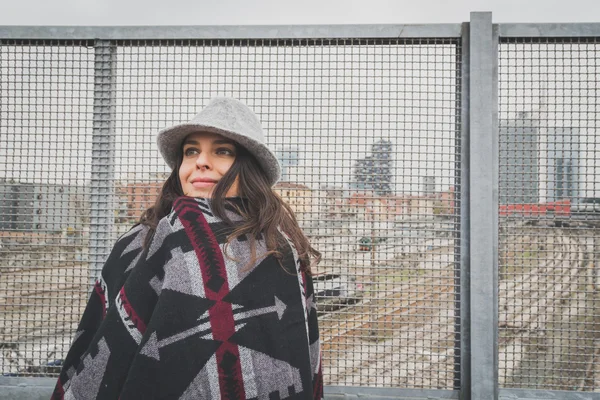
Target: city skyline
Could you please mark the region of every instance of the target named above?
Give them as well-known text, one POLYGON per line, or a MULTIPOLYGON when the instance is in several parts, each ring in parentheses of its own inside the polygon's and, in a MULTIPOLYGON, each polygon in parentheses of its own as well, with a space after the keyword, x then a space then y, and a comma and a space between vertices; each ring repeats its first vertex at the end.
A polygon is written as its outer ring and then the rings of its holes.
MULTIPOLYGON (((436 176, 436 190, 442 191, 456 184, 459 136, 462 124, 457 113, 458 84, 457 47, 451 42, 400 40, 385 44, 343 39, 312 44, 298 42, 283 46, 276 42, 253 41, 232 45, 202 40, 186 45, 159 45, 121 46, 115 49, 112 128, 114 135, 105 139, 105 157, 114 167, 114 174, 104 179, 127 180, 133 175, 137 181, 168 172, 154 145, 155 134, 163 127, 189 120, 213 95, 233 95, 247 102, 261 116, 268 145, 277 153, 293 147, 300 156, 297 164, 286 166, 290 180, 316 188, 326 186, 350 188, 356 162, 366 157, 372 145, 382 139, 392 144, 392 186, 397 193, 419 193, 423 176, 436 176)), ((8 160, 0 170, 0 178, 28 182, 90 184, 92 175, 93 144, 94 80, 93 49, 78 46, 30 47, 2 46, 0 50, 2 96, 0 112, 0 158, 8 160)), ((600 173, 597 126, 597 75, 592 67, 597 44, 526 43, 501 43, 499 55, 499 92, 498 107, 501 144, 512 134, 513 151, 528 151, 516 139, 521 133, 503 122, 521 120, 523 126, 536 131, 539 155, 526 157, 545 176, 535 176, 534 171, 515 170, 517 178, 522 172, 538 183, 538 199, 546 199, 544 183, 548 180, 547 160, 557 158, 548 153, 548 144, 558 131, 579 149, 577 162, 578 196, 600 197, 600 188, 595 183, 600 173)))

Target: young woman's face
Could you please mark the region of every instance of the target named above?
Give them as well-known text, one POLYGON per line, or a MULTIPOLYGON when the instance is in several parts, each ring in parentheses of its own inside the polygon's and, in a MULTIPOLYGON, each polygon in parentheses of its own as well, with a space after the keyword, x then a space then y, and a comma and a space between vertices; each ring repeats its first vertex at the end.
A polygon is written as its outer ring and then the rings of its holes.
MULTIPOLYGON (((183 158, 182 163, 179 169, 179 178, 185 195, 192 197, 210 198, 217 183, 228 171, 234 162, 236 157, 236 148, 233 142, 218 134, 205 132, 199 132, 188 135, 183 143, 183 158)), ((226 194, 226 198, 238 195, 238 180, 237 178, 226 194)))

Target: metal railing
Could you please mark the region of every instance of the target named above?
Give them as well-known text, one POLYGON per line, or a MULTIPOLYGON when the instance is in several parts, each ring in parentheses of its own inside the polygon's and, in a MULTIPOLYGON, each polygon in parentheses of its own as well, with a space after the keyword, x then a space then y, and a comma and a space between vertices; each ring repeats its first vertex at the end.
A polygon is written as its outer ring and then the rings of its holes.
POLYGON ((375 396, 397 398, 598 398, 600 389, 600 315, 598 261, 600 213, 593 208, 600 197, 597 122, 599 24, 492 24, 491 13, 473 13, 468 24, 260 27, 0 27, 0 369, 0 398, 48 398, 91 287, 116 238, 150 205, 167 171, 154 146, 155 133, 162 127, 190 119, 213 95, 240 97, 261 116, 269 144, 282 160, 283 178, 275 189, 290 203, 307 235, 324 256, 315 278, 324 356, 326 395, 330 398, 375 396))

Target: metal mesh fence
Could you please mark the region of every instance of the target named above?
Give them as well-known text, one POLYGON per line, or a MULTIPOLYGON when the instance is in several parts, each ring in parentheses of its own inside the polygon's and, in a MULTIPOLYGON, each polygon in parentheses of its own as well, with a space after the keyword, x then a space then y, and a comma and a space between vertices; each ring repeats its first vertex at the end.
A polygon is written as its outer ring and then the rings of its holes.
POLYGON ((536 39, 503 39, 499 49, 500 216, 499 237, 499 379, 501 387, 516 387, 553 390, 600 391, 600 305, 598 271, 598 259, 600 239, 600 210, 598 110, 598 54, 600 43, 597 38, 581 39, 536 39))
POLYGON ((94 53, 85 43, 73 42, 59 44, 7 41, 0 45, 0 329, 0 369, 4 375, 29 375, 50 373, 68 345, 82 310, 81 306, 87 297, 89 254, 87 236, 89 221, 87 205, 90 189, 85 184, 90 175, 90 142, 94 68, 94 53))
POLYGON ((311 242, 325 256, 315 275, 324 355, 325 384, 335 385, 453 389, 459 367, 455 357, 459 341, 456 295, 458 285, 460 162, 460 45, 456 39, 229 40, 97 42, 93 48, 86 43, 0 42, 1 81, 0 168, 2 206, 0 264, 0 344, 2 373, 20 376, 53 375, 65 352, 90 290, 90 278, 96 275, 117 236, 128 229, 151 203, 168 172, 154 145, 158 129, 190 119, 215 95, 234 96, 247 103, 261 117, 269 145, 278 154, 283 166, 283 178, 275 189, 290 203, 311 242))

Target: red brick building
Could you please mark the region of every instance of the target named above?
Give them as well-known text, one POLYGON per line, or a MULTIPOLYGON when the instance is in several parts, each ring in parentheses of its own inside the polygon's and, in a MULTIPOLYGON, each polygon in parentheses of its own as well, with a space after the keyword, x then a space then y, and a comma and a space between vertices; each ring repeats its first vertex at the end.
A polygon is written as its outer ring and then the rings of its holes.
POLYGON ((149 181, 151 182, 136 182, 123 185, 117 186, 116 191, 120 205, 121 215, 125 214, 126 217, 139 217, 141 213, 154 204, 157 196, 162 188, 163 182, 149 181))

